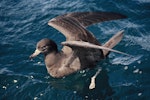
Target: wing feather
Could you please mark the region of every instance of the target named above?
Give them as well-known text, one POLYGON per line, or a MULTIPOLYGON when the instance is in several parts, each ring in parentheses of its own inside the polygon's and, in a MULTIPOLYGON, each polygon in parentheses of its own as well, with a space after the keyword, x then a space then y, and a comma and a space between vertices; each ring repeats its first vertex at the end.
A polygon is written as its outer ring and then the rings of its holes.
POLYGON ((70 17, 74 18, 80 22, 84 27, 86 27, 93 24, 101 22, 113 20, 127 18, 126 16, 118 13, 110 12, 76 12, 67 14, 63 15, 66 17, 70 17))
POLYGON ((110 12, 73 12, 75 13, 70 13, 62 15, 52 19, 48 22, 48 26, 49 25, 55 28, 63 34, 66 38, 66 40, 80 40, 95 43, 93 44, 98 44, 98 42, 91 32, 90 32, 84 28, 86 27, 93 24, 100 22, 112 20, 125 18, 127 17, 121 14, 110 12))
POLYGON ((92 36, 92 33, 85 29, 78 21, 73 18, 69 17, 65 17, 59 18, 61 17, 60 15, 57 19, 57 17, 50 20, 48 24, 49 25, 60 31, 66 38, 67 42, 68 40, 71 41, 75 40, 77 41, 81 40, 84 41, 91 42, 95 44, 100 44, 96 38, 95 38, 93 34, 92 36))
POLYGON ((78 41, 65 41, 67 42, 63 42, 60 44, 72 47, 76 47, 76 48, 80 47, 81 48, 85 48, 89 49, 90 48, 94 49, 98 49, 110 51, 121 54, 128 56, 132 56, 128 54, 120 51, 109 48, 102 46, 96 45, 88 42, 78 41))

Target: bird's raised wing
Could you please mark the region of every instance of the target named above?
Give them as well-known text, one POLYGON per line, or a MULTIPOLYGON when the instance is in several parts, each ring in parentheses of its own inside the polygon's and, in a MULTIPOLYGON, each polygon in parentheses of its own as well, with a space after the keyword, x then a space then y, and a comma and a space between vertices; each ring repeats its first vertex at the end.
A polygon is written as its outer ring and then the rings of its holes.
POLYGON ((63 15, 66 17, 70 17, 74 18, 80 22, 80 24, 81 24, 85 27, 86 27, 93 24, 106 21, 119 19, 128 18, 126 16, 118 13, 110 12, 73 12, 75 13, 70 13, 63 15))
POLYGON ((80 40, 96 44, 100 44, 99 43, 95 37, 88 31, 84 28, 87 26, 95 23, 111 20, 116 19, 120 19, 125 18, 125 16, 120 14, 108 12, 77 12, 73 13, 70 13, 60 16, 57 17, 52 19, 48 22, 48 26, 49 25, 55 28, 61 32, 66 38, 66 40, 74 41, 78 41, 80 40))

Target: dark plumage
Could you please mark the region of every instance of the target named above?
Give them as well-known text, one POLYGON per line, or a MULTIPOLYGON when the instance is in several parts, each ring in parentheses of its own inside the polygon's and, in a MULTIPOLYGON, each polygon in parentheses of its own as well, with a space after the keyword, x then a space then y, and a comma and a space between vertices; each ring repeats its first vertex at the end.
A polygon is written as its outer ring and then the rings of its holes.
MULTIPOLYGON (((97 62, 104 58, 109 52, 108 50, 104 50, 93 47, 86 45, 87 42, 91 44, 92 45, 101 46, 101 45, 97 39, 96 39, 92 33, 85 29, 85 27, 86 27, 93 24, 105 21, 126 18, 126 16, 117 13, 107 12, 77 12, 73 13, 69 13, 52 19, 47 24, 59 30, 66 38, 66 42, 68 43, 63 43, 63 47, 61 51, 58 51, 57 46, 55 42, 49 39, 43 39, 37 43, 36 51, 30 57, 32 58, 36 56, 42 52, 45 56, 45 62, 48 73, 52 76, 57 78, 65 76, 77 71, 81 69, 93 67, 96 63, 97 62), (72 41, 78 41, 77 45, 73 44, 72 45, 72 41), (81 42, 82 46, 80 44, 81 42)), ((108 42, 104 44, 104 47, 112 49, 121 39, 123 34, 120 32, 109 41, 108 42)))

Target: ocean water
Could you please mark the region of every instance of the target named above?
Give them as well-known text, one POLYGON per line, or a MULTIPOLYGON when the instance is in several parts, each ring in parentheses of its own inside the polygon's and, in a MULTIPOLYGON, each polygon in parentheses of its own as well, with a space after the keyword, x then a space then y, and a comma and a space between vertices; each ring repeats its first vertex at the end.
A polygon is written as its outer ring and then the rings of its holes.
POLYGON ((150 0, 81 0, 0 0, 0 69, 0 100, 97 100, 149 100, 150 96, 150 36, 150 0), (109 57, 99 62, 95 68, 90 70, 89 69, 83 70, 63 78, 57 79, 51 77, 47 72, 43 60, 42 54, 32 61, 29 60, 29 56, 35 50, 35 46, 38 41, 43 38, 49 38, 55 40, 60 50, 63 47, 59 44, 65 40, 64 36, 59 32, 53 28, 48 26, 47 23, 50 19, 59 15, 64 14, 70 12, 79 12, 83 11, 108 11, 121 13, 129 17, 126 19, 118 20, 107 22, 101 23, 88 27, 88 28, 96 37, 101 43, 105 43, 110 37, 116 33, 121 30, 125 30, 123 40, 113 49, 119 50, 125 52, 134 56, 134 58, 114 53, 110 53, 109 57), (91 78, 100 67, 102 70, 96 79, 96 88, 92 90, 88 89, 90 82, 91 78))

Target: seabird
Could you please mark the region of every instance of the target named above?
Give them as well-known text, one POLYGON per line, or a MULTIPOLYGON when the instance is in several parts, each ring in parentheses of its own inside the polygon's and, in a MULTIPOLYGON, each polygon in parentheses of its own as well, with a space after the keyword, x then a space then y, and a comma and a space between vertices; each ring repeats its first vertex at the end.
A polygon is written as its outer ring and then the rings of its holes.
POLYGON ((106 58, 110 51, 128 55, 128 54, 112 49, 113 47, 121 41, 123 35, 123 31, 121 31, 116 34, 107 42, 103 45, 97 40, 93 34, 85 28, 89 26, 96 23, 112 20, 114 20, 126 18, 127 17, 123 15, 118 13, 110 12, 72 12, 74 13, 70 13, 59 16, 52 19, 48 22, 48 25, 51 26, 59 31, 66 37, 66 41, 61 43, 63 46, 62 50, 58 51, 57 45, 53 40, 46 38, 41 40, 37 43, 35 52, 30 56, 30 58, 34 58, 35 57, 41 53, 44 54, 45 64, 48 72, 51 76, 56 78, 60 78, 75 72, 82 69, 88 68, 92 68, 95 66, 96 62, 100 61, 102 59, 106 58))

